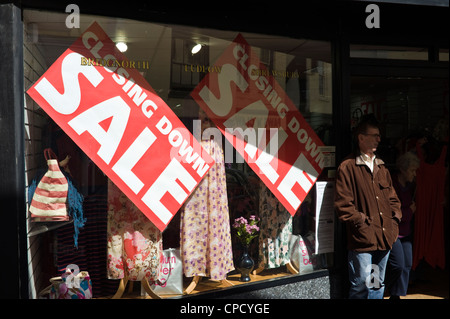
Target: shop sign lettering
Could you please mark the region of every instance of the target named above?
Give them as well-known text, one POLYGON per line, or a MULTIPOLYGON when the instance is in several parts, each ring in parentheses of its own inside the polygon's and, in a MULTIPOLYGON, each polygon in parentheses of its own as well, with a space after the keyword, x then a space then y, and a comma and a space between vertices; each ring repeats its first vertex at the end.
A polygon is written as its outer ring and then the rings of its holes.
POLYGON ((185 127, 180 120, 145 80, 138 70, 117 65, 81 64, 82 58, 121 61, 127 60, 125 56, 116 49, 112 41, 97 23, 93 23, 71 47, 63 53, 45 73, 27 92, 64 131, 162 232, 172 218, 212 165, 214 161, 185 127))
POLYGON ((207 114, 237 151, 290 213, 294 215, 324 167, 324 156, 320 151, 321 141, 283 90, 242 36, 238 35, 216 62, 214 66, 221 69, 220 73, 208 73, 191 94, 194 99, 207 114))

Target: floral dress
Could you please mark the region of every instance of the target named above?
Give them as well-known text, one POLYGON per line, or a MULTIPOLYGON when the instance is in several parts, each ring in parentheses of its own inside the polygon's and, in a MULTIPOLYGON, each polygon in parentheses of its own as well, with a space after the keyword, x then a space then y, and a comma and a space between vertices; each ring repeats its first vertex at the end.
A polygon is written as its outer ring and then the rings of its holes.
POLYGON ((220 145, 213 139, 201 140, 201 146, 213 157, 216 162, 208 172, 198 186, 187 200, 181 212, 180 243, 185 277, 202 276, 209 277, 214 280, 224 280, 228 272, 234 270, 231 240, 225 168, 223 151, 220 145))
POLYGON ((292 222, 293 218, 290 214, 267 187, 261 182, 260 195, 260 208, 259 212, 260 218, 259 255, 259 267, 263 267, 266 269, 270 269, 279 267, 285 265, 290 262, 289 242, 293 229, 292 222))
POLYGON ((107 236, 107 249, 108 279, 122 279, 126 275, 130 281, 140 281, 145 278, 149 281, 155 281, 158 277, 158 272, 160 255, 162 248, 162 238, 161 233, 135 205, 122 193, 118 187, 108 180, 108 213, 107 236))

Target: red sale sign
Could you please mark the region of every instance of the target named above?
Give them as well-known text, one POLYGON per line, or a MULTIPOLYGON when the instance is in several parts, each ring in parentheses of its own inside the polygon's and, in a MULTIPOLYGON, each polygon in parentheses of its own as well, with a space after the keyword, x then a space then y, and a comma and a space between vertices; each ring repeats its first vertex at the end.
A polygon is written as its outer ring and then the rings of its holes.
POLYGON ((27 92, 64 131, 162 232, 172 218, 212 165, 214 161, 185 127, 179 119, 132 65, 132 61, 128 61, 98 24, 94 22, 69 49, 65 51, 45 73, 27 92))
POLYGON ((242 36, 238 36, 219 58, 213 67, 221 70, 219 73, 208 73, 191 94, 195 100, 254 171, 290 213, 294 215, 321 172, 324 164, 320 148, 323 144, 284 91, 268 71, 242 36))

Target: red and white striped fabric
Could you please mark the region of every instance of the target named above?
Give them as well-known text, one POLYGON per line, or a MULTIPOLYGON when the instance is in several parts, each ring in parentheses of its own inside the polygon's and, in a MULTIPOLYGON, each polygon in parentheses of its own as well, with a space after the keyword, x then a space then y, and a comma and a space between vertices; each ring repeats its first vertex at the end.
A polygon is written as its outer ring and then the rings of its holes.
POLYGON ((70 219, 67 213, 67 204, 66 206, 68 191, 68 181, 61 171, 57 159, 47 159, 47 153, 45 153, 47 160, 48 170, 38 184, 32 199, 29 210, 34 221, 66 221, 70 219))

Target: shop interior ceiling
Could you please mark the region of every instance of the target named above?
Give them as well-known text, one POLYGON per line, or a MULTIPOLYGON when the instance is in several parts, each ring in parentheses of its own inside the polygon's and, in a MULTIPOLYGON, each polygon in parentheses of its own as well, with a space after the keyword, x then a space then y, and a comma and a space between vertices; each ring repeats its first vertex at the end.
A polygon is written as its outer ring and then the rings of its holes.
MULTIPOLYGON (((124 54, 131 58, 128 54, 138 57, 150 57, 151 53, 163 48, 154 47, 160 43, 157 38, 163 36, 164 32, 155 32, 155 28, 160 28, 165 26, 150 23, 126 19, 86 15, 81 15, 80 22, 80 28, 67 29, 65 22, 68 14, 42 11, 26 10, 24 14, 24 20, 29 37, 28 41, 34 41, 41 49, 49 66, 80 36, 83 31, 95 21, 101 26, 114 42, 125 41, 128 45, 130 51, 124 54)), ((293 55, 301 58, 312 56, 321 61, 330 62, 329 43, 302 39, 288 39, 277 36, 241 32, 244 37, 250 45, 260 48, 265 48, 293 55)), ((216 41, 226 40, 231 41, 237 36, 236 32, 181 26, 170 25, 172 32, 176 30, 177 36, 195 41, 207 38, 208 46, 214 46, 216 41)))

